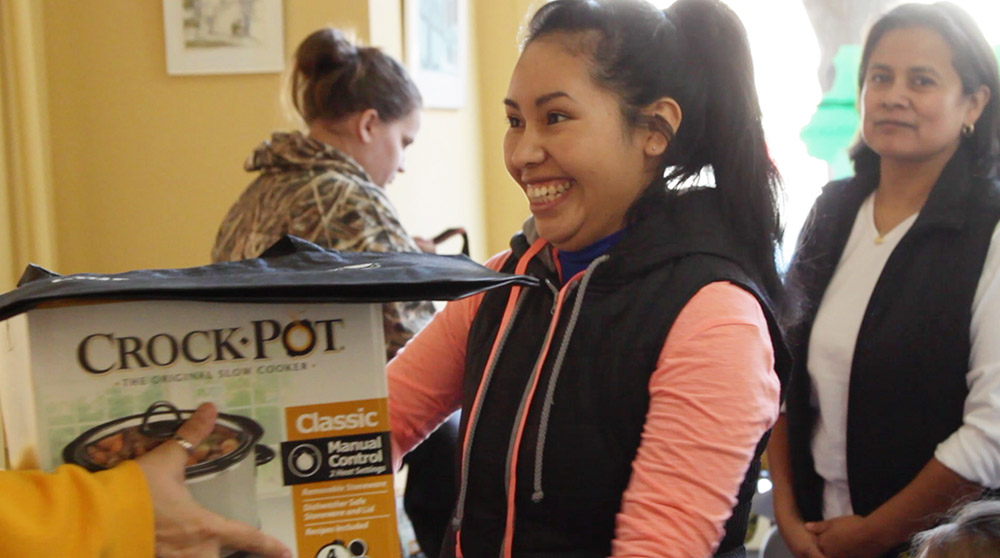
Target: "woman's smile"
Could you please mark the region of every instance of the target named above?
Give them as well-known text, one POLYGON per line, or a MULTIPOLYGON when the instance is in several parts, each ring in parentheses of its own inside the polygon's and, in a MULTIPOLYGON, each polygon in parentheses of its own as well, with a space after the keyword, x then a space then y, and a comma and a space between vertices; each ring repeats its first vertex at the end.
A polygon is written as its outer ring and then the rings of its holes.
POLYGON ((526 183, 524 189, 532 209, 533 210, 545 208, 558 201, 571 189, 575 183, 571 179, 559 178, 526 183))

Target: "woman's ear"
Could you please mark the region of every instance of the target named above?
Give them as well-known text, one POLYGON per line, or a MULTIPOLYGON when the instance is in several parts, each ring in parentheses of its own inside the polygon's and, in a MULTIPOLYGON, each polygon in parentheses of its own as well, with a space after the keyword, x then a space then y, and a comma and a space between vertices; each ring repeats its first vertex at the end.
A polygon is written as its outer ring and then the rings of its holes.
POLYGON ((991 91, 987 85, 981 85, 977 90, 969 95, 969 107, 965 124, 974 126, 980 116, 989 102, 991 97, 991 91))
POLYGON ((355 124, 356 129, 355 132, 358 139, 364 144, 367 144, 374 140, 375 128, 381 123, 380 118, 377 110, 372 107, 361 112, 358 117, 355 124))
POLYGON ((659 157, 664 153, 676 134, 682 121, 682 109, 675 99, 668 97, 663 97, 644 108, 643 113, 648 123, 648 133, 645 140, 644 150, 646 155, 652 157, 659 157))

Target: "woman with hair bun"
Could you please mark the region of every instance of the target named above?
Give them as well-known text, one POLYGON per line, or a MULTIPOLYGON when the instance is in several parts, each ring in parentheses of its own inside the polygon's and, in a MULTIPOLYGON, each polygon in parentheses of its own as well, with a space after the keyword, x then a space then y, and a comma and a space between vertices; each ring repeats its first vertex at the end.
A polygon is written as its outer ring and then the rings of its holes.
MULTIPOLYGON (((327 248, 344 251, 415 252, 420 250, 412 237, 405 231, 384 189, 404 167, 406 147, 413 142, 420 128, 421 96, 402 65, 376 48, 354 46, 337 29, 323 28, 309 35, 297 48, 291 82, 292 102, 308 128, 308 132, 277 132, 255 149, 243 167, 259 174, 231 208, 222 223, 211 255, 214 262, 254 258, 283 236, 289 233, 327 248)), ((386 304, 384 308, 386 352, 389 359, 431 318, 434 308, 428 301, 386 304)))
MULTIPOLYGON (((405 151, 419 133, 421 101, 419 91, 401 64, 375 47, 355 46, 335 28, 323 28, 307 36, 297 49, 291 80, 292 102, 307 126, 307 132, 277 132, 253 151, 243 168, 259 174, 224 217, 211 255, 214 262, 255 258, 285 234, 295 235, 329 249, 344 251, 394 252, 420 252, 417 241, 405 231, 384 188, 404 169, 405 151)), ((410 473, 404 502, 423 550, 435 554, 444 533, 455 492, 452 467, 458 420, 456 416, 434 434, 423 449, 408 458, 410 473)), ((387 360, 391 358, 435 313, 431 302, 411 301, 384 304, 383 317, 387 360)))
POLYGON ((853 152, 855 176, 828 184, 818 198, 803 230, 787 277, 789 308, 787 323, 795 363, 783 415, 774 430, 769 455, 777 523, 788 546, 797 558, 897 557, 909 538, 958 502, 1000 484, 1000 183, 997 179, 1000 168, 1000 79, 996 57, 973 18, 952 3, 899 5, 876 21, 865 41, 858 78, 861 137, 853 152))
POLYGON ((716 0, 680 0, 663 12, 643 0, 557 0, 540 7, 533 19, 503 102, 509 126, 504 142, 505 167, 527 198, 532 216, 507 250, 486 263, 494 269, 537 276, 542 286, 498 289, 448 304, 388 366, 394 457, 406 452, 455 409, 462 408, 459 494, 443 556, 556 558, 745 556, 744 539, 765 439, 779 412, 780 378, 789 364, 770 306, 781 293, 774 252, 782 231, 777 210, 777 174, 766 150, 746 34, 735 13, 716 0), (714 187, 690 185, 711 168, 714 187))

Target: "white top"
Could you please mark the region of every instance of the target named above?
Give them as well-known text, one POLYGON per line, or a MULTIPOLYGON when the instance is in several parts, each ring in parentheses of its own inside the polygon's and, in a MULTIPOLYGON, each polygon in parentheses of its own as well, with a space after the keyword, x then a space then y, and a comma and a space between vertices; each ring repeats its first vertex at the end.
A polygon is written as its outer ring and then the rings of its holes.
MULTIPOLYGON (((823 514, 825 519, 853 514, 847 479, 846 446, 847 405, 851 367, 858 332, 872 292, 889 256, 917 218, 916 214, 909 217, 877 241, 879 236, 874 223, 874 197, 869 195, 860 208, 843 253, 820 305, 811 334, 807 366, 812 383, 811 404, 819 411, 812 441, 812 452, 817 473, 824 479, 823 514)), ((1000 486, 1000 274, 1000 223, 994 230, 981 277, 973 301, 970 334, 971 338, 970 371, 966 374, 969 393, 965 402, 963 426, 936 447, 935 458, 967 480, 993 488, 1000 486)))

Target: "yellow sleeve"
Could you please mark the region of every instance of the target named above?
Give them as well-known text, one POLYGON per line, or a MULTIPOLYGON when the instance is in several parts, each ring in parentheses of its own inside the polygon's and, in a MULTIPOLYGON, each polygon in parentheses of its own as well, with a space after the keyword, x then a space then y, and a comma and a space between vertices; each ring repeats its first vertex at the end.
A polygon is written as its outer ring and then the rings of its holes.
POLYGON ((0 558, 55 556, 70 556, 88 558, 152 557, 154 552, 153 516, 152 505, 143 472, 134 462, 127 462, 111 470, 94 474, 74 465, 63 465, 51 474, 38 471, 0 471, 0 558))

